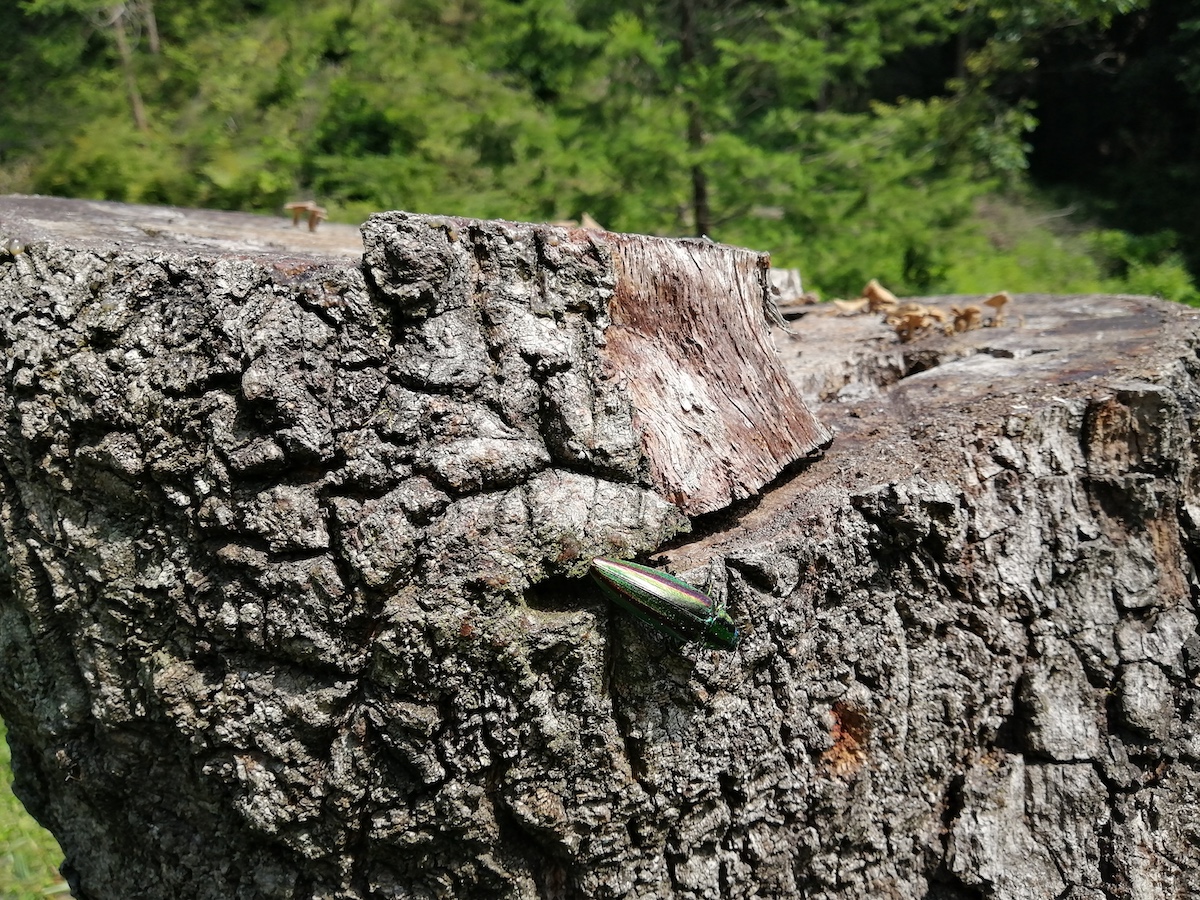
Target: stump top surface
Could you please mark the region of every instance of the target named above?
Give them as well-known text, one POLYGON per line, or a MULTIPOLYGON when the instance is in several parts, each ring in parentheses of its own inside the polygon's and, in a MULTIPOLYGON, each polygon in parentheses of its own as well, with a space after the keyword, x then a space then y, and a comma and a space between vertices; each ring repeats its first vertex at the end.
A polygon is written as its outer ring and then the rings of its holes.
MULTIPOLYGON (((752 507, 730 517, 727 528, 713 522, 711 533, 663 556, 679 568, 686 569, 730 544, 766 543, 810 525, 808 519, 832 497, 916 477, 955 479, 960 468, 973 466, 963 442, 989 446, 1016 423, 1061 406, 1064 410, 1112 395, 1130 384, 1161 383, 1190 351, 1186 345, 1200 325, 1200 310, 1151 297, 1107 294, 1069 295, 1031 293, 1014 295, 1005 325, 947 335, 933 328, 908 342, 901 342, 883 314, 840 315, 833 306, 817 306, 793 325, 793 334, 776 335, 785 367, 817 418, 836 435, 820 461, 782 477, 752 507)), ((957 295, 906 299, 943 308, 980 302, 981 296, 957 295)))
POLYGON ((0 240, 15 239, 25 244, 52 239, 73 247, 97 249, 123 245, 189 254, 230 254, 268 258, 305 256, 323 260, 341 260, 357 263, 364 251, 358 226, 324 222, 312 233, 303 222, 294 228, 289 217, 214 210, 132 204, 31 195, 0 195, 0 240))

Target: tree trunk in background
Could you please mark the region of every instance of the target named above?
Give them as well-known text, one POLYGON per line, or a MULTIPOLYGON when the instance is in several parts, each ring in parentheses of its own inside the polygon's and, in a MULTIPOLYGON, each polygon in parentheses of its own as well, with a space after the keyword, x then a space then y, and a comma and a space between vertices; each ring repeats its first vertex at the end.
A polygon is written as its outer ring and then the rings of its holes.
POLYGON ((112 30, 118 50, 125 79, 128 97, 135 126, 141 131, 149 131, 149 123, 137 80, 135 61, 133 57, 133 50, 128 38, 127 21, 130 11, 126 4, 119 4, 109 9, 109 19, 106 25, 112 30))
POLYGON ((0 259, 6 366, 0 394, 0 712, 8 722, 18 794, 61 841, 78 898, 646 897, 1183 898, 1200 892, 1200 656, 1194 567, 1200 518, 1195 451, 1200 411, 1200 324, 1190 311, 1146 298, 1021 296, 1007 326, 900 342, 877 317, 810 312, 771 354, 762 334, 767 278, 757 254, 702 243, 388 213, 365 225, 365 260, 343 230, 305 233, 256 217, 25 198, 0 199, 0 237, 20 252, 0 259), (709 572, 747 634, 734 653, 670 647, 607 605, 582 575, 594 554, 646 555, 674 540, 659 562, 698 581, 709 572), (781 364, 837 439, 822 458, 789 466, 827 438, 779 376, 781 364))
MULTIPOLYGON (((698 162, 694 162, 691 167, 693 225, 697 237, 714 236, 714 231, 708 194, 708 182, 704 167, 698 162)), ((697 11, 694 0, 679 0, 680 30, 680 58, 683 73, 691 74, 698 61, 697 11)), ((684 101, 687 120, 687 145, 692 154, 697 154, 703 149, 705 142, 704 128, 701 110, 697 100, 693 97, 684 101)))
POLYGON ((148 46, 152 55, 157 56, 161 53, 161 42, 153 0, 142 0, 138 4, 138 13, 146 28, 148 46))

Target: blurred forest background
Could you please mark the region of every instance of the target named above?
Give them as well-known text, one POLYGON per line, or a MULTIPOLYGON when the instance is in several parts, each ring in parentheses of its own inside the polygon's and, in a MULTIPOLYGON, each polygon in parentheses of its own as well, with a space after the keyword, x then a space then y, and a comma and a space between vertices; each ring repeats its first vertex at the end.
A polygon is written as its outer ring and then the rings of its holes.
POLYGON ((0 8, 0 190, 271 212, 290 200, 311 199, 329 208, 333 221, 357 222, 382 209, 530 220, 579 219, 585 211, 609 229, 672 235, 699 234, 772 252, 776 266, 797 267, 822 296, 853 295, 873 276, 900 293, 1119 290, 1200 302, 1200 0, 578 0, 134 0, 11 0, 0 8))
MULTIPOLYGON (((807 285, 825 296, 854 295, 874 276, 899 293, 1116 290, 1200 304, 1200 0, 502 0, 133 0, 9 0, 0 5, 0 190, 277 213, 288 200, 314 199, 337 221, 356 223, 384 209, 541 221, 593 217, 610 230, 710 237, 771 252, 776 265, 801 268, 807 285)), ((0 896, 45 896, 59 857, 52 841, 32 835, 14 808, 0 807, 0 896)))

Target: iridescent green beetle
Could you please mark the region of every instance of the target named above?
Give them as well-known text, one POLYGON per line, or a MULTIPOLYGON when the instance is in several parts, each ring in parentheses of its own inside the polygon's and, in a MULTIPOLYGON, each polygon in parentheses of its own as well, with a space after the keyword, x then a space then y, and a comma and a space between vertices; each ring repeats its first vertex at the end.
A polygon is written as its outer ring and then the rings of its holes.
POLYGON ((634 563, 599 557, 592 561, 591 574, 610 599, 650 626, 682 643, 699 642, 712 649, 729 650, 735 649, 740 640, 738 629, 724 606, 686 582, 658 569, 634 563))

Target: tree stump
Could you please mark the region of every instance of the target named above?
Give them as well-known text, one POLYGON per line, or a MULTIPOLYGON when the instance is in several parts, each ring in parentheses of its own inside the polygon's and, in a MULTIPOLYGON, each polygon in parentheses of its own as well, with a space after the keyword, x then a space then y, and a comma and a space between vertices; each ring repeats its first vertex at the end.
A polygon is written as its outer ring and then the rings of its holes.
POLYGON ((1196 573, 1200 323, 1191 311, 1147 298, 1018 296, 1007 326, 902 341, 877 317, 811 312, 771 347, 764 313, 770 281, 760 254, 696 242, 390 213, 364 225, 363 242, 328 226, 311 235, 256 216, 0 197, 0 292, 6 369, 0 392, 0 712, 8 723, 18 795, 60 841, 77 898, 658 897, 1182 897, 1200 892, 1200 656, 1196 573), (747 636, 731 653, 670 645, 611 608, 582 575, 600 554, 647 558, 720 591, 747 636))

